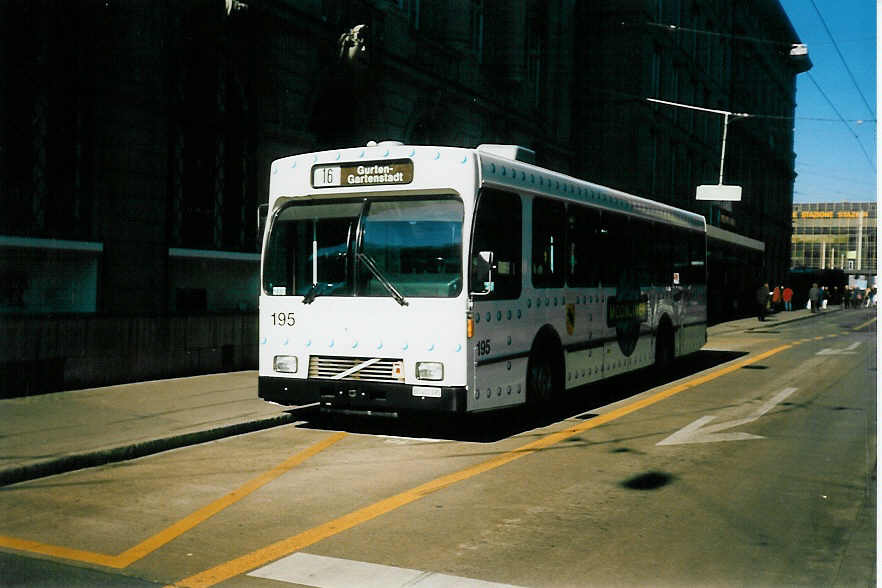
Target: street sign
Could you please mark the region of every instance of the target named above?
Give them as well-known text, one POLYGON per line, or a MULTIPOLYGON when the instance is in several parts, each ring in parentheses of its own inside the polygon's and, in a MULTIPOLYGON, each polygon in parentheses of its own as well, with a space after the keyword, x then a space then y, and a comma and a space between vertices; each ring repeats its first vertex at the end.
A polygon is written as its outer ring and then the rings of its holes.
POLYGON ((720 185, 699 185, 696 190, 696 200, 719 201, 741 201, 742 186, 733 185, 720 185))

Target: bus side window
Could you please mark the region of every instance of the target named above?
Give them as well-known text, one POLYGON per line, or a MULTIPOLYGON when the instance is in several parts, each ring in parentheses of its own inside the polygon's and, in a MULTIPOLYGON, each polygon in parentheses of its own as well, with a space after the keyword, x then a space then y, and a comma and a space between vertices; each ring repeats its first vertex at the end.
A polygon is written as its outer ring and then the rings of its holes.
POLYGON ((630 223, 630 232, 633 236, 633 262, 638 282, 641 286, 647 286, 651 284, 654 278, 653 249, 656 243, 655 236, 655 228, 653 223, 642 220, 632 219, 630 223))
POLYGON ((484 283, 477 283, 477 268, 481 266, 480 251, 493 252, 493 290, 482 299, 515 299, 520 297, 521 289, 522 243, 522 209, 520 195, 489 189, 483 189, 479 197, 472 238, 470 268, 470 292, 484 292, 484 283))
POLYGON ((674 238, 672 242, 672 255, 673 273, 679 277, 680 283, 677 285, 686 285, 689 278, 690 268, 688 232, 673 230, 674 238))
POLYGON ((690 261, 689 284, 704 284, 706 280, 706 249, 705 236, 701 233, 690 233, 689 239, 690 261))
POLYGON ((535 287, 562 287, 564 284, 567 253, 565 246, 565 234, 566 218, 564 203, 542 198, 534 198, 532 203, 533 207, 532 222, 532 254, 531 258, 532 282, 535 287))
POLYGON ((600 228, 600 213, 595 209, 570 203, 567 214, 568 222, 567 248, 568 260, 568 285, 576 287, 596 287, 599 279, 598 233, 600 228))
POLYGON ((626 217, 620 214, 603 212, 601 216, 601 225, 599 237, 599 245, 597 249, 601 257, 598 261, 601 268, 601 281, 604 287, 617 286, 619 282, 620 273, 630 261, 631 244, 626 233, 627 228, 626 217))
POLYGON ((664 286, 670 286, 673 281, 672 253, 671 246, 673 236, 671 228, 660 224, 656 226, 656 246, 654 250, 654 266, 656 270, 654 280, 657 285, 664 286))

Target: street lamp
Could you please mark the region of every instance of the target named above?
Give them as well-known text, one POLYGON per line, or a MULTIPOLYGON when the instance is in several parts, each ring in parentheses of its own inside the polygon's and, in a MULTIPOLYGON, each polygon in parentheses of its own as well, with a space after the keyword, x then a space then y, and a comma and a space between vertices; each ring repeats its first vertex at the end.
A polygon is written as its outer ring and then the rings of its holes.
POLYGON ((720 165, 719 180, 718 185, 701 185, 696 188, 696 200, 733 201, 741 201, 742 186, 723 184, 724 166, 729 121, 730 117, 734 119, 748 118, 752 115, 745 113, 736 113, 728 111, 707 108, 650 98, 645 99, 651 102, 687 109, 716 114, 724 116, 723 132, 720 165))

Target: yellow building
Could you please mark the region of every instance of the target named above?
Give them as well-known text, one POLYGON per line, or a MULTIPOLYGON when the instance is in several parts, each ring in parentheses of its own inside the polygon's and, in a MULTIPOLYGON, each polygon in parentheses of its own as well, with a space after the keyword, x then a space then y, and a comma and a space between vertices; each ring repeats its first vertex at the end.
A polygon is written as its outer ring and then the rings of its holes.
POLYGON ((849 274, 875 274, 877 266, 877 222, 875 202, 843 202, 839 203, 814 203, 794 204, 792 215, 792 243, 791 268, 826 269, 840 269, 849 274))

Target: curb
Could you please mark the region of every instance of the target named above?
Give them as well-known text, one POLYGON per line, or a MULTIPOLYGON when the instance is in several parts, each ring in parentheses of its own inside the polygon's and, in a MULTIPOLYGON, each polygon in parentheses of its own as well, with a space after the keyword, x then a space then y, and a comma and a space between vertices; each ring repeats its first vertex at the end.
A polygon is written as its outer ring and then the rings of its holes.
POLYGON ((223 438, 271 428, 296 422, 294 414, 287 413, 275 417, 223 426, 217 428, 189 433, 87 452, 67 455, 31 464, 11 467, 0 471, 0 487, 48 476, 101 465, 134 459, 177 448, 198 444, 223 438))
MULTIPOLYGON (((831 313, 837 313, 841 310, 830 310, 784 320, 767 320, 762 323, 757 322, 752 326, 741 325, 726 329, 721 329, 715 333, 709 333, 709 336, 722 335, 739 332, 750 332, 759 329, 766 329, 774 327, 827 315, 831 313)), ((709 332, 714 327, 709 327, 708 330, 709 332)))
MULTIPOLYGON (((761 328, 766 328, 797 322, 823 316, 832 312, 834 313, 840 311, 828 311, 824 312, 819 312, 787 320, 775 321, 769 325, 757 325, 744 330, 748 332, 761 328)), ((767 320, 766 322, 771 322, 767 320)))

